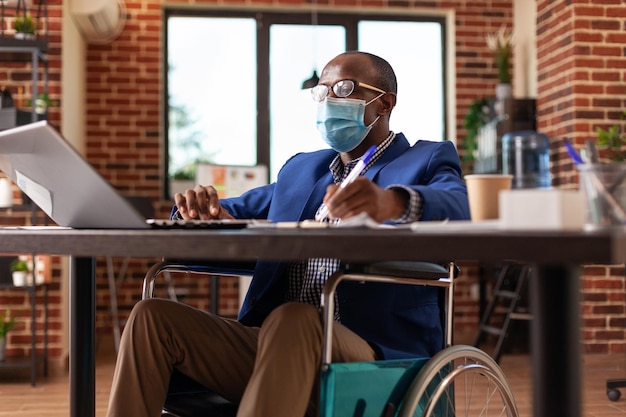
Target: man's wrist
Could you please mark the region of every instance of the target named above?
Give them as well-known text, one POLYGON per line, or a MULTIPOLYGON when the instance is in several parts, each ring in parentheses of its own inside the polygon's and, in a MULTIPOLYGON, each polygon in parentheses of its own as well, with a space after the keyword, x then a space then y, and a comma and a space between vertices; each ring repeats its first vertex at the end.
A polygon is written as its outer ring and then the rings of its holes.
POLYGON ((407 186, 401 185, 390 185, 387 189, 406 196, 406 204, 404 205, 405 209, 401 216, 391 220, 396 223, 409 223, 417 221, 421 218, 422 210, 422 198, 419 192, 407 186))

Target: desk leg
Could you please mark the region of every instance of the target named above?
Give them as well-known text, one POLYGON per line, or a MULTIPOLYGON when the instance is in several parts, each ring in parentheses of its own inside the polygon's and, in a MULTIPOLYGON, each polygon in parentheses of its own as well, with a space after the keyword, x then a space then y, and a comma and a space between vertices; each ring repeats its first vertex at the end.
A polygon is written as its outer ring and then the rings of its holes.
POLYGON ((70 280, 70 417, 93 417, 95 413, 95 340, 94 334, 95 318, 95 260, 91 258, 70 257, 70 280))
POLYGON ((578 417, 582 416, 581 386, 580 307, 579 282, 580 276, 578 267, 544 265, 536 268, 531 280, 531 305, 533 316, 531 331, 533 390, 533 417, 578 417))

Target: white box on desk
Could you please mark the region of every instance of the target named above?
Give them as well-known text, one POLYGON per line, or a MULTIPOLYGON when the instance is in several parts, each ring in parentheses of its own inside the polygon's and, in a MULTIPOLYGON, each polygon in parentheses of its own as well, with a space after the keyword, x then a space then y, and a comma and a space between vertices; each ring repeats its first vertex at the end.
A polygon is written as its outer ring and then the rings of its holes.
POLYGON ((500 224, 502 228, 511 229, 579 230, 584 226, 587 208, 586 201, 583 193, 577 190, 541 189, 514 189, 503 191, 499 194, 499 208, 500 224))

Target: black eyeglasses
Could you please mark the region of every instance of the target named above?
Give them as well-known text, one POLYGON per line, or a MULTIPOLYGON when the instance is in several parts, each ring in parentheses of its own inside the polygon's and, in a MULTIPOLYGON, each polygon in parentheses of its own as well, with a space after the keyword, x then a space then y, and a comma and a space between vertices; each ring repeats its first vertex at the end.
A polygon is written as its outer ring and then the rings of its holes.
POLYGON ((331 87, 321 84, 317 85, 311 89, 311 94, 314 101, 321 102, 328 96, 332 88, 333 93, 338 97, 345 98, 351 95, 356 87, 360 87, 383 94, 388 93, 383 90, 365 83, 351 80, 340 80, 331 87))

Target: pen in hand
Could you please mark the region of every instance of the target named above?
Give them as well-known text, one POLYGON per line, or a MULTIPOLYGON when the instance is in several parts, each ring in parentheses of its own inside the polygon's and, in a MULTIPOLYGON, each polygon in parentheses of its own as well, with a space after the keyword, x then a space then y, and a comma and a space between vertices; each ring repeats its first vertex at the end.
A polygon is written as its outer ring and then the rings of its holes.
MULTIPOLYGON (((361 174, 373 156, 376 150, 376 145, 373 145, 367 150, 344 180, 340 183, 339 188, 337 192, 344 188, 349 184, 355 181, 361 174)), ((327 207, 324 203, 318 211, 315 216, 315 220, 320 221, 324 221, 328 218, 329 212, 327 207)))

